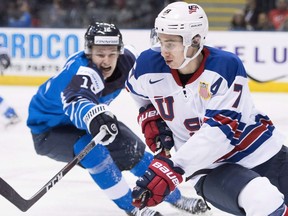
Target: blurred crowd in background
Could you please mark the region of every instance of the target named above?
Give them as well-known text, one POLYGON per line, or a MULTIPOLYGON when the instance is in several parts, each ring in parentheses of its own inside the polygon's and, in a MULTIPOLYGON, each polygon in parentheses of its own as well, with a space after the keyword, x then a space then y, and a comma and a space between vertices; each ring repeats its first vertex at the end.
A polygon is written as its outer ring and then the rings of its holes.
POLYGON ((40 0, 1 0, 0 9, 0 26, 5 27, 23 27, 76 28, 86 28, 92 20, 96 20, 104 22, 113 22, 120 28, 152 28, 154 24, 154 20, 157 15, 166 5, 174 1, 160 0, 141 0, 141 2, 133 0, 40 0))
POLYGON ((232 18, 230 26, 230 30, 237 31, 245 31, 250 30, 259 31, 288 31, 288 0, 247 0, 245 7, 241 10, 236 11, 232 18))
MULTIPOLYGON (((0 0, 0 27, 31 27, 54 28, 85 28, 94 20, 105 22, 114 22, 119 28, 132 29, 148 29, 153 28, 155 18, 160 11, 168 4, 175 1, 163 0, 143 0, 139 1, 133 0, 40 0, 0 0)), ((244 8, 240 10, 235 11, 235 13, 231 18, 230 26, 226 26, 228 30, 239 31, 253 30, 258 31, 288 31, 288 0, 247 0, 244 8)))

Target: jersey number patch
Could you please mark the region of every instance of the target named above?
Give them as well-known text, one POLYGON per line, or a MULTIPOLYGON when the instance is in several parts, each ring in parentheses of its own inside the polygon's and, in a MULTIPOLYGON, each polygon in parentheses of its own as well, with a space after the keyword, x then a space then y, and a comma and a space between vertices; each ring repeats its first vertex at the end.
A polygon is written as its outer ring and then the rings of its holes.
MULTIPOLYGON (((174 118, 174 113, 173 106, 174 100, 172 96, 168 96, 170 97, 162 98, 156 98, 155 100, 157 104, 159 111, 160 114, 164 121, 172 121, 174 118), (165 110, 164 105, 164 103, 166 108, 165 110)), ((185 127, 189 132, 190 136, 192 136, 195 132, 199 130, 202 124, 202 120, 197 117, 193 118, 185 119, 185 121, 183 123, 185 127)))

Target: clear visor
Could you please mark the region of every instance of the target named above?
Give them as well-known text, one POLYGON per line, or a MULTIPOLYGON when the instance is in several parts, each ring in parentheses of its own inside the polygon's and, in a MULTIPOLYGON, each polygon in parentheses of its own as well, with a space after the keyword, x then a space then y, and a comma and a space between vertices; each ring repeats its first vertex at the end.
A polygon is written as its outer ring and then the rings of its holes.
POLYGON ((109 57, 114 56, 118 56, 120 54, 119 47, 114 45, 113 46, 107 45, 109 46, 105 45, 101 46, 96 45, 94 45, 91 47, 90 54, 94 56, 104 57, 108 56, 109 57))
POLYGON ((91 55, 101 57, 106 57, 106 56, 110 57, 117 56, 121 54, 120 51, 102 51, 92 50, 91 55))
POLYGON ((154 29, 151 30, 150 35, 150 44, 152 49, 158 51, 164 51, 168 52, 183 51, 184 49, 183 42, 180 38, 168 40, 169 39, 161 41, 157 33, 154 27, 154 29))

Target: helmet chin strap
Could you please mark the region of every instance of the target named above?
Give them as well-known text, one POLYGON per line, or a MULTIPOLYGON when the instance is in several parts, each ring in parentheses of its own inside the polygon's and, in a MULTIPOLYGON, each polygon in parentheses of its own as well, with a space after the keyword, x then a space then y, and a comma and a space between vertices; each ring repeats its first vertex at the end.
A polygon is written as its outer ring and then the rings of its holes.
POLYGON ((185 65, 186 67, 188 63, 194 59, 199 55, 203 48, 203 44, 201 47, 201 44, 198 50, 195 54, 196 55, 194 55, 190 58, 187 57, 187 53, 188 49, 190 46, 185 46, 184 50, 183 54, 184 52, 184 60, 182 64, 177 68, 175 69, 181 69, 185 67, 185 65))

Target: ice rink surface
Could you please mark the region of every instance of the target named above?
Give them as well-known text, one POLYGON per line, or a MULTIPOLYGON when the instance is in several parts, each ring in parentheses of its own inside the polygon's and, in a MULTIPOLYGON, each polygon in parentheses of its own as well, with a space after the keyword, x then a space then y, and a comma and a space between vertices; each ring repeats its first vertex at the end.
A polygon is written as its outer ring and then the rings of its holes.
MULTIPOLYGON (((22 196, 27 199, 32 196, 66 165, 65 163, 57 162, 42 156, 36 155, 33 147, 32 140, 29 129, 26 126, 26 121, 28 110, 28 105, 32 96, 36 91, 36 87, 0 86, 0 95, 12 106, 16 109, 22 121, 16 125, 5 128, 2 123, 2 118, 0 124, 0 142, 1 150, 0 165, 0 176, 4 179, 22 196)), ((0 195, 0 215, 3 216, 97 216, 121 216, 127 215, 115 206, 90 178, 87 172, 79 167, 75 167, 70 172, 33 206, 26 212, 22 212, 0 195)), ((288 94, 282 93, 253 93, 253 97, 255 102, 256 107, 265 112, 272 120, 275 125, 286 134, 288 130, 288 94)), ((113 111, 120 120, 124 122, 133 129, 135 133, 142 137, 142 135, 136 121, 137 110, 131 98, 123 91, 118 98, 111 105, 113 111)), ((166 203, 163 203, 155 208, 163 214, 168 216, 187 215, 179 212, 166 203)), ((188 183, 180 184, 180 189, 184 195, 191 196, 195 196, 193 189, 188 183)), ((136 178, 128 172, 124 172, 124 177, 133 188, 136 178)), ((211 215, 216 216, 227 216, 229 215, 212 208, 211 215)))

